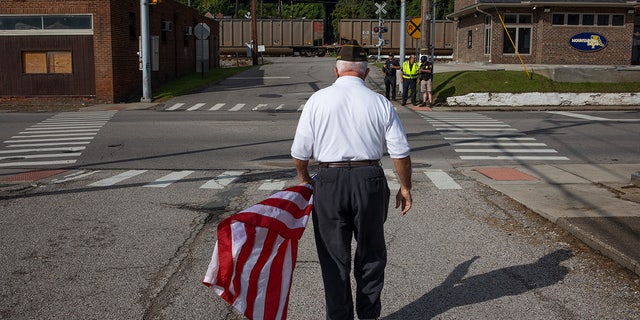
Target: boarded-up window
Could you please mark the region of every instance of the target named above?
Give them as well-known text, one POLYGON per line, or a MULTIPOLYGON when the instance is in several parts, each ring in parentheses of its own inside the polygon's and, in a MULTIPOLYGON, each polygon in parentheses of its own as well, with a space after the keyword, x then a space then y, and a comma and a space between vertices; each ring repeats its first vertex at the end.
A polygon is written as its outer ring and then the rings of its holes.
POLYGON ((23 52, 23 73, 47 73, 47 52, 23 52))
POLYGON ((44 74, 48 73, 67 74, 72 73, 72 56, 70 51, 52 51, 50 52, 23 52, 22 56, 23 58, 23 72, 27 74, 44 74))

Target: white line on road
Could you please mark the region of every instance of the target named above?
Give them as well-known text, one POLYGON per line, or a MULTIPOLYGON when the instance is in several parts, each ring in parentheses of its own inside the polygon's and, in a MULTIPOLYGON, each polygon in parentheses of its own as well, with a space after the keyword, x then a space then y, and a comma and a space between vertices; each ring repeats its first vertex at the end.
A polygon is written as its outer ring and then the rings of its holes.
POLYGON ((105 179, 89 184, 89 186, 97 187, 101 187, 114 185, 125 180, 141 174, 147 171, 148 170, 129 170, 127 171, 112 177, 105 179))
POLYGON ((35 131, 32 127, 28 129, 24 129, 26 130, 19 133, 20 134, 32 134, 53 133, 60 133, 81 132, 96 132, 100 130, 101 129, 91 129, 71 130, 65 130, 67 129, 59 130, 61 129, 53 130, 48 129, 36 128, 35 131))
POLYGON ((436 128, 436 130, 449 131, 447 130, 454 131, 517 131, 517 129, 513 128, 498 128, 494 129, 490 128, 436 128))
POLYGON ((52 154, 47 154, 25 155, 16 155, 12 156, 0 157, 0 160, 5 160, 18 159, 16 158, 22 159, 43 158, 64 157, 74 157, 79 156, 82 154, 78 152, 71 152, 73 153, 52 154))
POLYGON ((571 112, 555 111, 548 111, 548 113, 562 115, 570 117, 578 118, 587 120, 598 121, 604 121, 625 122, 625 121, 632 122, 640 122, 640 119, 612 119, 593 116, 575 113, 571 112))
POLYGON ((92 136, 97 134, 97 132, 88 132, 84 133, 74 133, 54 134, 37 134, 22 136, 12 136, 11 139, 32 138, 56 137, 63 137, 68 136, 66 137, 75 136, 92 136))
POLYGON ((166 109, 168 111, 172 111, 176 110, 184 105, 184 103, 177 103, 172 106, 166 109))
POLYGON ((555 156, 459 156, 463 160, 571 160, 567 157, 555 156))
POLYGON ((535 141, 535 138, 529 137, 482 137, 478 138, 460 137, 444 137, 445 140, 461 140, 482 141, 535 141))
POLYGON ((34 139, 14 140, 8 140, 3 142, 6 143, 15 143, 34 142, 45 142, 49 141, 50 142, 61 141, 82 140, 90 140, 94 138, 95 137, 75 137, 71 138, 64 138, 44 139, 34 139))
POLYGON ((279 106, 274 109, 276 110, 281 110, 285 105, 284 104, 280 104, 279 106))
POLYGON ((186 111, 193 111, 197 110, 206 104, 204 103, 199 103, 197 104, 196 104, 187 109, 186 111))
POLYGON ((87 141, 83 141, 81 142, 67 142, 47 143, 26 144, 14 144, 6 146, 8 148, 12 148, 31 147, 54 146, 59 145, 75 145, 88 144, 91 142, 87 141))
POLYGON ((269 105, 267 104, 258 104, 257 106, 252 109, 252 111, 255 111, 260 110, 260 109, 265 107, 269 105))
POLYGON ((241 110, 245 105, 246 104, 236 104, 235 106, 228 110, 233 112, 241 110))
POLYGON ((100 170, 86 172, 83 170, 78 172, 67 175, 60 179, 51 180, 53 181, 51 182, 57 184, 66 182, 83 178, 94 174, 101 171, 98 171, 100 170))
POLYGON ((387 177, 387 182, 390 190, 399 190, 400 186, 398 178, 393 170, 394 169, 384 169, 385 176, 387 177))
POLYGON ((25 166, 29 166, 46 165, 55 165, 68 164, 72 164, 76 162, 76 160, 59 160, 57 161, 49 161, 27 162, 18 162, 4 163, 0 163, 0 167, 25 166))
POLYGON ((148 187, 163 188, 168 186, 176 182, 193 173, 194 171, 185 170, 183 171, 173 172, 169 174, 168 174, 163 177, 143 186, 144 187, 148 187))
POLYGON ((78 151, 86 149, 87 148, 83 146, 81 147, 70 147, 48 148, 27 149, 7 150, 0 151, 0 154, 21 153, 28 152, 38 152, 59 151, 78 151))
POLYGON ((521 147, 534 146, 546 146, 546 144, 544 143, 530 143, 508 142, 450 142, 451 145, 458 146, 492 146, 496 147, 501 146, 517 146, 521 147))
POLYGON ((502 149, 498 148, 492 149, 475 149, 454 149, 455 152, 464 153, 470 153, 474 152, 483 153, 557 153, 557 151, 553 149, 502 149))
POLYGON ((280 190, 284 189, 285 183, 285 181, 268 179, 259 186, 258 190, 280 190))
POLYGON ((427 170, 423 172, 432 182, 438 189, 444 190, 459 189, 463 188, 451 178, 448 174, 441 170, 427 170))
POLYGON ((304 104, 300 105, 300 107, 296 110, 298 111, 302 111, 304 108, 304 104))
POLYGON ((216 104, 208 110, 211 111, 216 111, 218 110, 226 104, 224 103, 218 103, 216 104))
POLYGON ((222 173, 222 174, 211 180, 210 180, 199 188, 206 189, 222 189, 237 179, 246 172, 242 171, 227 171, 222 173))

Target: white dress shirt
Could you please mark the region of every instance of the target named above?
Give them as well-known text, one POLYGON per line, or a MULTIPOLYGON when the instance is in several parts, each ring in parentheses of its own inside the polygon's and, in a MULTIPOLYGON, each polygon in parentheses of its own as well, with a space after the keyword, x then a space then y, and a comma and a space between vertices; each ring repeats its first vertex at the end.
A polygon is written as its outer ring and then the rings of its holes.
POLYGON ((366 87, 365 82, 360 78, 353 76, 341 76, 330 86, 320 90, 313 94, 306 103, 300 117, 291 150, 291 157, 302 160, 308 160, 312 157, 319 162, 330 162, 368 160, 381 159, 385 146, 391 158, 403 158, 409 156, 410 148, 407 141, 405 131, 393 106, 384 96, 373 91, 366 87))

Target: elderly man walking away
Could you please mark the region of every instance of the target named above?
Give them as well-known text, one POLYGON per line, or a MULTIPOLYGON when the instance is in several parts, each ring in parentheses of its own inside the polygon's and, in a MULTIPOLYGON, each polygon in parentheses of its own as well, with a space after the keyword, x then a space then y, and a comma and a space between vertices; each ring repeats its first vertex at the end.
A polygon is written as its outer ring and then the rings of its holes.
POLYGON ((291 150, 300 183, 314 183, 314 211, 312 215, 315 240, 324 283, 327 319, 354 319, 354 307, 350 285, 351 263, 351 242, 354 236, 357 243, 353 264, 356 292, 355 311, 360 319, 376 319, 381 313, 380 297, 384 282, 384 272, 387 260, 384 232, 384 223, 387 217, 390 193, 380 159, 386 146, 400 180, 400 189, 396 196, 396 208, 400 207, 402 216, 411 209, 411 169, 410 150, 404 129, 392 104, 383 96, 367 88, 364 81, 369 71, 365 53, 355 40, 341 47, 334 70, 338 79, 332 85, 313 94, 306 103, 299 120, 291 150), (308 163, 312 157, 319 162, 319 170, 315 182, 309 175, 308 163))

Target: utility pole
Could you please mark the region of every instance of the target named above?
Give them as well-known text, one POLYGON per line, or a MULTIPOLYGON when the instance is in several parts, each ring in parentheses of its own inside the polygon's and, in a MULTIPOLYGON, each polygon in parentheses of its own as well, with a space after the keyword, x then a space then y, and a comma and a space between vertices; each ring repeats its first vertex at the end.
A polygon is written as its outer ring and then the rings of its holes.
POLYGON ((431 31, 430 33, 431 26, 431 22, 433 18, 430 14, 430 0, 422 0, 421 7, 421 28, 420 55, 429 55, 429 50, 431 43, 430 39, 431 31))
POLYGON ((251 34, 252 42, 252 62, 253 66, 258 65, 258 60, 257 39, 257 28, 256 5, 256 0, 251 0, 251 28, 252 36, 251 34))
MULTIPOLYGON (((401 13, 400 26, 400 50, 399 55, 400 53, 399 61, 401 67, 405 59, 406 49, 405 50, 406 42, 406 0, 401 0, 400 15, 401 13)), ((399 84, 399 93, 403 93, 403 86, 399 84)))
POLYGON ((151 85, 151 46, 150 42, 149 19, 148 0, 140 0, 141 19, 141 53, 140 51, 142 66, 143 95, 140 102, 152 102, 151 85))

